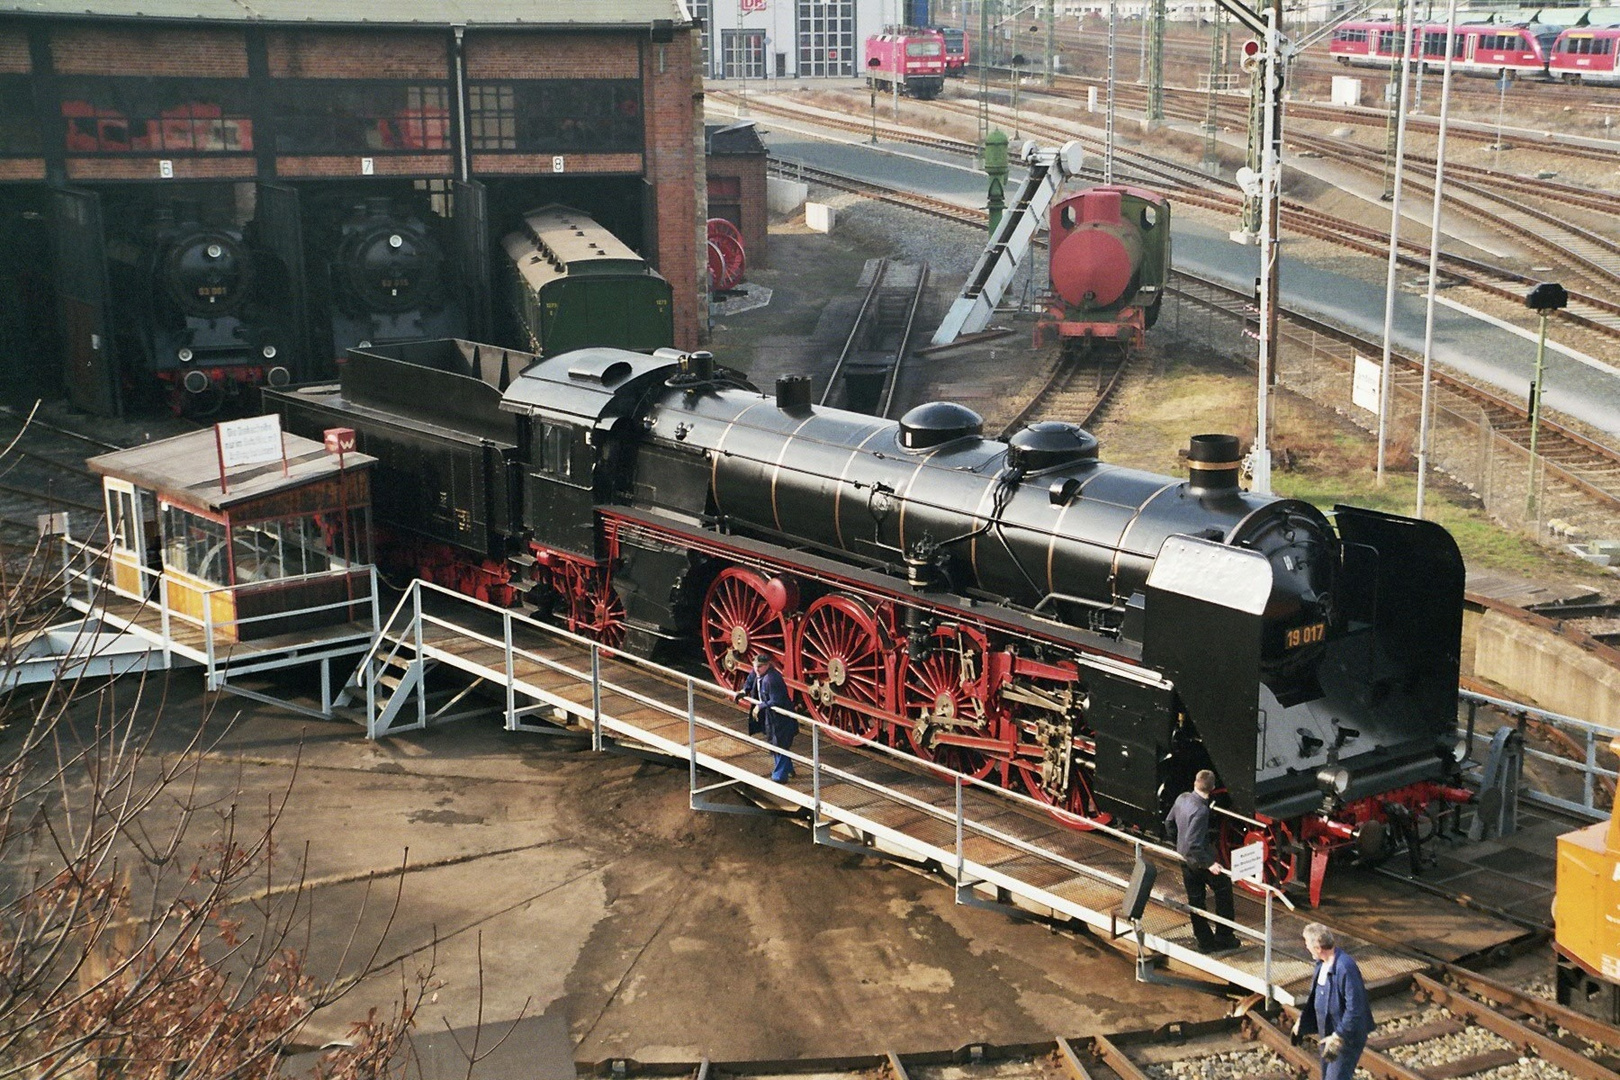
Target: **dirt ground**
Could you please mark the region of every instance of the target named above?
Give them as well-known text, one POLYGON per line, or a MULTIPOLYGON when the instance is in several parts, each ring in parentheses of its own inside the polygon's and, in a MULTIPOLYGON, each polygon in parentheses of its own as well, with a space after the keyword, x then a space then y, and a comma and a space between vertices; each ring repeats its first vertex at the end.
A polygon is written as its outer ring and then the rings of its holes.
MULTIPOLYGON (((469 720, 371 743, 353 724, 317 722, 225 694, 211 724, 232 723, 199 771, 197 840, 211 838, 216 813, 235 805, 249 824, 291 789, 276 835, 283 882, 300 852, 310 887, 310 960, 317 975, 330 972, 359 925, 354 956, 376 944, 398 967, 366 980, 303 1033, 314 1046, 347 1036, 350 1022, 398 999, 401 975, 430 970, 435 990, 418 1018, 421 1032, 549 1014, 566 1020, 577 1061, 785 1059, 950 1048, 976 1041, 1005 1044, 1221 1014, 1220 997, 1135 983, 1131 963, 1100 942, 954 903, 953 891, 922 873, 812 844, 804 827, 788 819, 691 811, 686 769, 615 753, 594 754, 579 740, 502 732, 497 721, 469 720), (386 919, 402 865, 408 865, 398 917, 386 919)), ((181 670, 148 689, 140 727, 154 729, 154 750, 172 763, 206 711, 198 673, 181 670)), ((156 836, 174 811, 165 798, 143 823, 156 836)), ((104 702, 91 693, 77 711, 87 723, 104 702)))

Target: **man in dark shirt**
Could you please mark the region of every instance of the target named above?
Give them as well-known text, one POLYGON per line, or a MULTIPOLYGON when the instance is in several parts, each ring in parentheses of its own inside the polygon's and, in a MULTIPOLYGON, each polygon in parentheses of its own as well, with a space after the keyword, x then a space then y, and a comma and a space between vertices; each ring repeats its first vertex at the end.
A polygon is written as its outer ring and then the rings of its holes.
POLYGON ((1234 919, 1234 902, 1230 878, 1220 870, 1211 841, 1210 804, 1217 783, 1214 772, 1205 768, 1196 774, 1193 791, 1182 793, 1177 799, 1165 821, 1165 827, 1183 861, 1182 874, 1188 902, 1193 909, 1190 918, 1199 950, 1208 953, 1235 948, 1239 944, 1233 931, 1227 926, 1214 927, 1198 910, 1206 907, 1207 889, 1214 889, 1215 915, 1228 920, 1234 919))
MULTIPOLYGON (((782 751, 789 750, 799 728, 797 720, 786 712, 791 706, 784 678, 774 665, 774 659, 769 653, 761 652, 754 657, 752 670, 746 678, 738 699, 749 698, 755 702, 750 711, 749 734, 763 731, 767 741, 782 751)), ((784 753, 775 753, 773 757, 772 781, 785 782, 794 776, 793 760, 784 753)))

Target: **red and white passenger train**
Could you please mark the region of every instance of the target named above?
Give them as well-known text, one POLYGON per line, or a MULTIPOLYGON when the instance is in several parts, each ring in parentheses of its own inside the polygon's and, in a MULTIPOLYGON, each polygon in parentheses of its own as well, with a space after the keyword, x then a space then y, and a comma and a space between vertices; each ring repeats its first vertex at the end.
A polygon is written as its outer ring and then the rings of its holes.
MULTIPOLYGON (((1535 23, 1458 25, 1454 45, 1454 70, 1494 77, 1540 76, 1575 84, 1620 85, 1620 71, 1615 63, 1620 56, 1620 24, 1560 27, 1535 23)), ((1330 54, 1346 65, 1387 67, 1400 59, 1399 26, 1393 21, 1348 21, 1336 28, 1330 43, 1330 54)), ((1444 63, 1447 27, 1443 24, 1426 24, 1415 29, 1412 56, 1431 71, 1444 63)))
MULTIPOLYGON (((1453 66, 1456 71, 1496 77, 1545 76, 1559 36, 1559 27, 1536 24, 1470 24, 1455 27, 1453 66)), ((1387 67, 1401 59, 1401 27, 1393 21, 1347 21, 1336 28, 1330 43, 1330 54, 1344 64, 1387 67)), ((1441 22, 1414 27, 1411 57, 1429 70, 1437 69, 1445 61, 1447 26, 1441 22)))
POLYGON ((1617 59, 1620 55, 1620 24, 1615 25, 1570 27, 1559 35, 1549 61, 1549 74, 1552 78, 1575 84, 1586 83, 1620 85, 1620 71, 1617 67, 1617 59))

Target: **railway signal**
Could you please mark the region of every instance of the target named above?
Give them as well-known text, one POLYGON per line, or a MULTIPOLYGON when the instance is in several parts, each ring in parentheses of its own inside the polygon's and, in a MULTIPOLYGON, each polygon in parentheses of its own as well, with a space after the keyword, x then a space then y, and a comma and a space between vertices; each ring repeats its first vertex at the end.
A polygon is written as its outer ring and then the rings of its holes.
POLYGON ((1526 306, 1539 314, 1540 327, 1533 380, 1529 399, 1530 439, 1529 447, 1530 463, 1527 503, 1527 515, 1533 520, 1536 513, 1536 460, 1547 328, 1551 312, 1567 307, 1569 299, 1568 291, 1560 284, 1555 282, 1542 282, 1528 293, 1525 299, 1526 306))

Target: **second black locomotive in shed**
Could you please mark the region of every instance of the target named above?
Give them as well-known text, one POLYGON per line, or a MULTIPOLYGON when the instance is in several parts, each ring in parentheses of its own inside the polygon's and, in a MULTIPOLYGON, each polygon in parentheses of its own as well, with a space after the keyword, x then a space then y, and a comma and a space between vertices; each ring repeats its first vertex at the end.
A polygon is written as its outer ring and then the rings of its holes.
POLYGON ((543 360, 465 342, 350 353, 340 385, 271 395, 293 432, 354 427, 361 450, 379 457, 377 514, 415 542, 415 565, 490 599, 509 602, 519 589, 557 606, 569 629, 641 653, 665 642, 698 646, 718 681, 735 681, 752 652, 773 652, 807 709, 847 737, 875 739, 1042 799, 1075 824, 1098 819, 1152 831, 1199 768, 1215 767, 1231 797, 1228 842, 1264 842, 1273 880, 1293 879, 1298 855, 1308 850, 1313 897, 1331 852, 1352 845, 1376 854, 1386 822, 1400 824, 1438 800, 1462 800, 1454 754, 1463 570, 1454 541, 1438 525, 1344 506, 1330 519, 1307 503, 1241 491, 1236 438, 1195 436, 1185 481, 1105 464, 1090 433, 1060 421, 1031 424, 1006 442, 985 438, 977 415, 950 402, 917 406, 898 422, 811 406, 808 380, 786 379, 767 397, 705 354, 586 349, 543 360))

